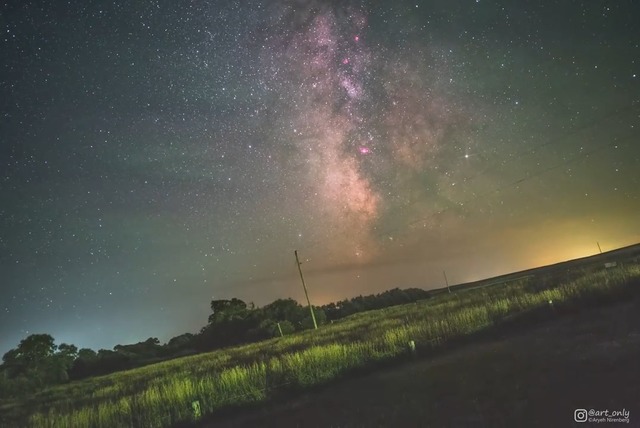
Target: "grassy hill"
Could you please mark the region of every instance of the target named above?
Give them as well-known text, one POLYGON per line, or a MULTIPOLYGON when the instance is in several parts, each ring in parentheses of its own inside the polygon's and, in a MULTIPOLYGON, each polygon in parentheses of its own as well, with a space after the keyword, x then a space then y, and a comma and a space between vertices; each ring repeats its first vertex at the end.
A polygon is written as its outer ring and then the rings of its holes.
MULTIPOLYGON (((205 425, 217 415, 231 416, 235 410, 261 406, 266 402, 278 402, 311 389, 358 373, 373 372, 417 358, 430 359, 462 344, 475 343, 484 335, 500 330, 517 331, 580 312, 631 299, 640 294, 640 267, 637 263, 637 248, 618 257, 617 267, 604 268, 602 257, 555 271, 529 272, 506 281, 494 281, 457 287, 453 293, 443 292, 421 302, 357 314, 314 331, 307 331, 271 340, 168 361, 137 369, 49 388, 25 401, 2 403, 0 426, 63 427, 158 427, 190 424, 205 425)), ((471 375, 469 388, 478 388, 477 380, 471 375)), ((496 383, 492 388, 507 391, 507 386, 496 383)))
POLYGON ((574 410, 579 409, 629 410, 630 423, 622 426, 640 426, 640 369, 640 295, 630 300, 600 307, 593 307, 550 319, 527 328, 508 329, 475 338, 473 342, 439 354, 346 380, 238 415, 215 418, 201 425, 210 428, 289 427, 376 427, 385 426, 408 427, 542 427, 597 426, 593 424, 574 422, 574 410))

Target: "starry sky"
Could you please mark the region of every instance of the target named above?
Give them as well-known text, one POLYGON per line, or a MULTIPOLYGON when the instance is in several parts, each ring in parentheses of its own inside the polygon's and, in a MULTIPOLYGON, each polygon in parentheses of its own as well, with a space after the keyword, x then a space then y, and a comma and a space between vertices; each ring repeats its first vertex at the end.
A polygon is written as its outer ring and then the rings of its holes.
POLYGON ((312 302, 319 304, 396 287, 442 288, 445 269, 450 283, 459 283, 596 253, 640 242, 640 3, 632 0, 542 2, 475 1, 354 1, 348 0, 164 1, 117 2, 73 0, 65 2, 7 1, 0 10, 0 354, 31 333, 50 333, 59 342, 97 349, 157 337, 164 341, 183 332, 197 332, 207 321, 210 299, 238 297, 261 306, 277 298, 303 298, 293 251, 299 251, 312 302))

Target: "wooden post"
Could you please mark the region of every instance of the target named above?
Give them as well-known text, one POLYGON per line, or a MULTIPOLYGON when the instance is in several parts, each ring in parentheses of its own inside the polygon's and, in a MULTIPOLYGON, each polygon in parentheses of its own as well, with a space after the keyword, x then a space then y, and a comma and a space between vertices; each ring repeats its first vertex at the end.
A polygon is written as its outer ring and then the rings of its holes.
POLYGON ((446 274, 446 273, 443 269, 443 273, 447 288, 449 293, 451 293, 451 292, 448 281, 446 274))
POLYGON ((300 275, 303 287, 308 304, 312 319, 314 325, 314 329, 317 329, 317 324, 314 312, 308 296, 308 294, 303 276, 300 265, 301 265, 298 258, 297 250, 294 251, 294 252, 296 259, 296 261, 300 275))
POLYGON ((281 337, 283 337, 283 332, 280 325, 280 322, 277 322, 277 326, 281 337))

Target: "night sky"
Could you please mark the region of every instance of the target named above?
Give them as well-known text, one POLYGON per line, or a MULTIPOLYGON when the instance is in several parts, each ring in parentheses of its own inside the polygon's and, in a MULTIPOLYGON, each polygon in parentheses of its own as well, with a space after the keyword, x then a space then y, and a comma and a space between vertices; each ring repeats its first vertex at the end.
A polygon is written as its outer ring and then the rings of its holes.
POLYGON ((0 18, 0 355, 32 333, 49 333, 58 341, 96 349, 158 337, 162 341, 206 325, 210 299, 238 297, 261 306, 277 298, 304 299, 293 253, 297 248, 312 302, 319 304, 397 287, 442 288, 445 269, 450 283, 458 283, 597 253, 640 241, 640 2, 630 0, 553 2, 471 1, 167 1, 114 2, 72 0, 68 2, 12 1, 1 4, 0 18))

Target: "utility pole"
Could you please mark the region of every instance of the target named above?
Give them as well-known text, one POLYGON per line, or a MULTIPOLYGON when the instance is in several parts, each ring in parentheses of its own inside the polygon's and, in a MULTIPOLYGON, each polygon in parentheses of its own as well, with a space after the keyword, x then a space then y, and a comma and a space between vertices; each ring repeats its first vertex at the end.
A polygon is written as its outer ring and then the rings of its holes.
POLYGON ((602 254, 602 252, 599 242, 597 242, 597 244, 600 254, 602 254))
POLYGON ((446 273, 443 269, 443 273, 447 288, 449 293, 451 293, 451 292, 448 281, 446 274, 446 273))
POLYGON ((298 253, 297 255, 297 250, 294 251, 295 256, 303 287, 310 311, 314 326, 314 329, 317 329, 317 324, 315 316, 312 305, 311 305, 306 287, 301 268, 301 262, 299 262, 298 253))

